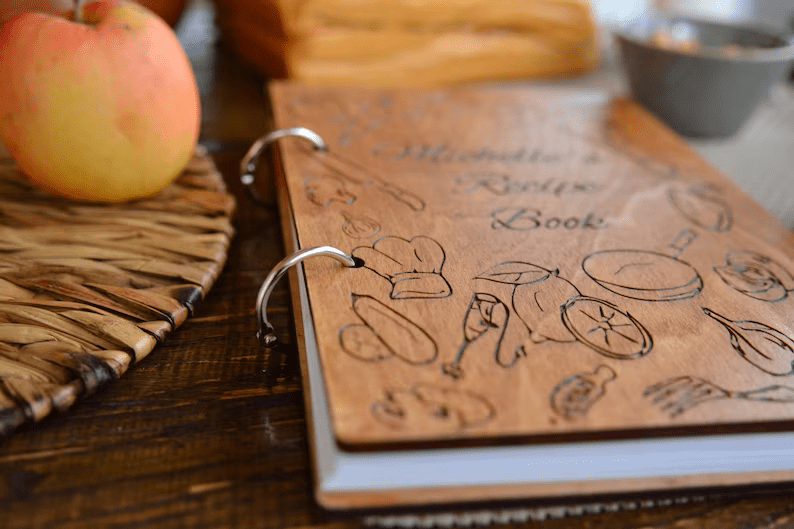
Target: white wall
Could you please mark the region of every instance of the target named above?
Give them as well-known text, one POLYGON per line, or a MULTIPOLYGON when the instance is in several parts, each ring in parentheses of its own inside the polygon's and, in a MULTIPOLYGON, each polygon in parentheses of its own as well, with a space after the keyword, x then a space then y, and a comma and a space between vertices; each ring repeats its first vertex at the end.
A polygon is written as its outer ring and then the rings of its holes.
POLYGON ((595 16, 598 21, 607 25, 629 23, 639 17, 649 9, 653 7, 653 0, 591 0, 595 16))
POLYGON ((719 19, 731 21, 756 23, 783 28, 788 26, 794 16, 794 0, 591 0, 596 18, 606 24, 630 22, 648 11, 656 9, 703 18, 719 19))

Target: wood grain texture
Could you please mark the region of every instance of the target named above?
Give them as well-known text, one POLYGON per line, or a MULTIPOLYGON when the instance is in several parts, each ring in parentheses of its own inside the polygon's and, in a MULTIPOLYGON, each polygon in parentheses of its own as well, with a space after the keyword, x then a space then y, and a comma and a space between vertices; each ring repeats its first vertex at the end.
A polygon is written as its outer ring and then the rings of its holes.
POLYGON ((233 232, 230 220, 235 204, 206 149, 201 147, 175 182, 155 196, 122 204, 91 204, 61 199, 33 187, 10 158, 0 159, 0 322, 0 438, 7 437, 24 422, 38 421, 54 411, 65 412, 74 402, 122 376, 132 363, 142 360, 172 331, 183 323, 204 297, 222 269, 233 232))
MULTIPOLYGON (((238 165, 248 146, 265 128, 267 110, 262 98, 261 81, 232 56, 214 46, 211 6, 203 0, 197 0, 184 17, 179 34, 191 43, 188 49, 204 90, 202 136, 239 206, 234 221, 236 232, 224 270, 196 312, 152 354, 134 366, 120 380, 74 405, 67 414, 53 414, 38 423, 24 426, 0 445, 0 529, 85 528, 209 529, 228 528, 304 528, 349 529, 368 527, 361 512, 339 518, 318 508, 313 498, 299 367, 286 282, 279 284, 271 300, 271 319, 282 342, 280 349, 266 350, 257 342, 254 306, 257 287, 284 252, 276 212, 256 206, 247 199, 237 180, 238 165)), ((794 503, 790 491, 780 490, 687 504, 534 521, 517 517, 497 527, 550 529, 787 529, 794 526, 794 503)), ((522 508, 531 506, 522 503, 495 508, 522 508)))
POLYGON ((346 269, 329 260, 305 265, 306 284, 334 433, 339 443, 357 450, 409 442, 496 441, 597 435, 602 439, 633 437, 658 429, 789 423, 794 414, 794 260, 793 234, 645 110, 627 98, 585 97, 521 87, 463 87, 440 90, 374 90, 274 82, 271 91, 277 128, 308 127, 326 140, 328 151, 314 151, 302 139, 283 139, 279 145, 300 248, 329 244, 364 261, 360 269, 346 269))

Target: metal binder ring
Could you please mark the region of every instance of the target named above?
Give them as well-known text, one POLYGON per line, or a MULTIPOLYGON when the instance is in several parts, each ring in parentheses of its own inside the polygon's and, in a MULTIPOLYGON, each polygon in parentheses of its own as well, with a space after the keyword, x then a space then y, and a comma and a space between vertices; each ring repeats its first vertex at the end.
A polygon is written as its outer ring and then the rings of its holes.
POLYGON ((263 150, 272 143, 284 137, 294 136, 303 138, 311 142, 315 150, 322 151, 327 151, 327 146, 324 140, 316 132, 304 127, 295 127, 293 128, 281 129, 273 131, 263 136, 255 141, 241 161, 240 166, 240 180, 253 198, 257 201, 262 202, 254 187, 255 174, 258 166, 258 160, 263 150))
POLYGON ((334 258, 348 267, 360 267, 364 262, 330 246, 320 246, 301 250, 290 255, 281 260, 271 271, 265 279, 259 290, 256 303, 259 328, 257 335, 260 339, 264 339, 266 345, 271 346, 277 342, 277 338, 274 332, 274 328, 267 319, 266 310, 268 301, 274 286, 289 268, 308 258, 318 256, 325 256, 334 258))

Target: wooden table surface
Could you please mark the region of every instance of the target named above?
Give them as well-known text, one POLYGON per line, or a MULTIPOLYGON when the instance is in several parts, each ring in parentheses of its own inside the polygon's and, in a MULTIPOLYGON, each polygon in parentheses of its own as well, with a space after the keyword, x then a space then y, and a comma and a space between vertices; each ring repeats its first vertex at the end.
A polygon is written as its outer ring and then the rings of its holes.
MULTIPOLYGON (((79 403, 68 412, 22 429, 0 444, 0 528, 93 528, 360 527, 368 519, 359 513, 351 516, 327 513, 314 504, 297 350, 292 339, 287 281, 279 285, 271 299, 269 315, 284 343, 278 350, 266 350, 256 338, 255 296, 262 279, 284 253, 276 211, 256 205, 247 198, 237 180, 237 167, 250 142, 267 130, 268 113, 260 79, 217 43, 212 7, 204 0, 196 0, 177 30, 193 61, 203 100, 202 143, 210 150, 237 199, 236 233, 224 271, 196 313, 140 364, 133 366, 121 379, 79 403)), ((775 529, 794 527, 794 498, 784 490, 620 512, 528 522, 524 525, 541 529, 564 528, 664 528, 775 529)))

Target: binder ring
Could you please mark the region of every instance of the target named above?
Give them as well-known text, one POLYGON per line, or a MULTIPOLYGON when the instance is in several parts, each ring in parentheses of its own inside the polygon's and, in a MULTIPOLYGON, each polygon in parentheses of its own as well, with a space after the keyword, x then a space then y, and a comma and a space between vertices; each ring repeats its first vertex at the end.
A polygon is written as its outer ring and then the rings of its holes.
POLYGON ((327 146, 324 140, 316 132, 304 127, 295 127, 293 128, 279 129, 271 132, 257 139, 251 146, 241 161, 240 166, 240 180, 254 200, 262 202, 254 187, 255 174, 258 166, 258 160, 263 150, 272 143, 282 138, 292 136, 303 138, 311 142, 315 150, 320 151, 327 151, 327 146))
POLYGON ((321 256, 331 257, 342 263, 347 267, 356 268, 363 266, 363 260, 355 258, 331 246, 319 246, 304 249, 296 252, 282 259, 271 271, 265 279, 260 288, 257 297, 256 304, 259 327, 257 337, 264 340, 266 345, 271 346, 276 344, 278 338, 274 333, 274 328, 267 319, 266 310, 269 298, 277 282, 285 273, 291 267, 310 257, 321 256))

